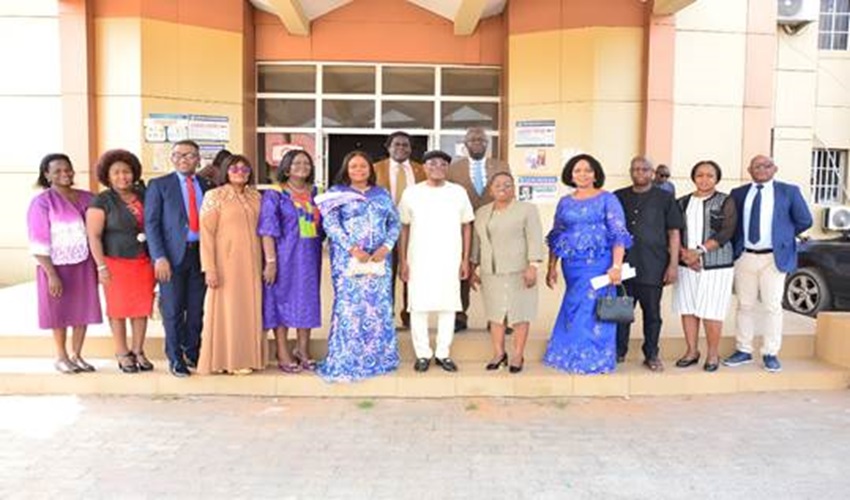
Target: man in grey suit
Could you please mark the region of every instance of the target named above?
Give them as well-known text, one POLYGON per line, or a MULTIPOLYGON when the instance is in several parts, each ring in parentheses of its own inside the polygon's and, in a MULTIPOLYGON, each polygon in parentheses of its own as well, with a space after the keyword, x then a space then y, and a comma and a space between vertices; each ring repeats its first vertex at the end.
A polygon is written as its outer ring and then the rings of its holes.
MULTIPOLYGON (((477 211, 482 206, 493 201, 487 187, 489 180, 495 173, 503 171, 510 172, 510 168, 506 162, 496 159, 486 157, 489 141, 485 130, 481 127, 472 127, 467 130, 464 141, 469 157, 456 160, 449 168, 447 180, 463 187, 466 191, 473 209, 477 211)), ((455 323, 455 332, 466 330, 468 321, 467 314, 469 303, 470 284, 468 280, 461 280, 461 300, 463 310, 457 313, 455 323)))

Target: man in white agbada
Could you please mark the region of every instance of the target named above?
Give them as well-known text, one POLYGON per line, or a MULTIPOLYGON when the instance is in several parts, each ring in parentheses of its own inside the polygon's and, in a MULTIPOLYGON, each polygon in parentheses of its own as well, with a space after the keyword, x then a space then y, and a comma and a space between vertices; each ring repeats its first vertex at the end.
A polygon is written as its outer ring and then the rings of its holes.
POLYGON ((417 359, 413 368, 419 372, 428 371, 432 354, 437 364, 447 371, 457 371, 457 366, 449 355, 454 333, 455 312, 462 310, 459 279, 466 279, 469 273, 469 256, 471 237, 471 223, 474 219, 474 212, 464 188, 446 180, 451 157, 442 151, 428 151, 423 157, 426 180, 406 189, 398 206, 402 225, 399 262, 402 280, 408 282, 408 309, 410 313, 413 345, 417 359), (428 319, 431 312, 436 312, 438 321, 436 349, 432 352, 428 331, 428 319))

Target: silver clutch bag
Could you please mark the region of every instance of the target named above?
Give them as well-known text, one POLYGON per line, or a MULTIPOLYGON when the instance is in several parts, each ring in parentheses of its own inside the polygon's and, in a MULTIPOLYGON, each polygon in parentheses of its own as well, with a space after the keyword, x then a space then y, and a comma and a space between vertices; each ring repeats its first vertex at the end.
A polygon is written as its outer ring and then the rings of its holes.
POLYGON ((372 261, 362 262, 353 257, 352 257, 346 270, 345 275, 350 277, 357 276, 369 276, 367 275, 382 276, 385 274, 385 261, 377 262, 372 261))

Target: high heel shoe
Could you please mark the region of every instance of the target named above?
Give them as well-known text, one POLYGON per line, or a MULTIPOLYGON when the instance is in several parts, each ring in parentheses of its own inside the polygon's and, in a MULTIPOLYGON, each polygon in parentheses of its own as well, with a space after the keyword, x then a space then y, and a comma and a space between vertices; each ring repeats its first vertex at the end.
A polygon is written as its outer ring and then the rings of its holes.
POLYGON ((522 358, 519 365, 510 365, 509 368, 509 372, 512 374, 516 374, 520 373, 523 369, 524 363, 524 358, 522 358))
POLYGON ((486 370, 491 371, 498 370, 500 367, 508 365, 508 357, 505 352, 496 362, 491 362, 486 365, 486 370))
POLYGON ((139 369, 134 353, 131 351, 124 354, 116 354, 115 357, 116 357, 119 369, 124 373, 137 373, 139 369))
POLYGON ((154 365, 146 357, 144 351, 134 352, 134 354, 137 364, 139 371, 151 371, 154 369, 154 365))

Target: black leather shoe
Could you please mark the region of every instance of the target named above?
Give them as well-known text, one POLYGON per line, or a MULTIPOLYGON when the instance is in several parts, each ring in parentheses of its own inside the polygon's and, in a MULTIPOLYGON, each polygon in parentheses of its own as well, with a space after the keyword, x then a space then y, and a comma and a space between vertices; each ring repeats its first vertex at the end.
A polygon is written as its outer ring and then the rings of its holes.
POLYGON ((425 372, 429 369, 430 365, 430 359, 426 358, 418 358, 414 365, 414 370, 418 372, 425 372))
POLYGON ((185 378, 191 375, 189 371, 185 365, 169 364, 169 372, 174 376, 178 378, 185 378))
POLYGON ((719 366, 719 361, 716 361, 712 363, 710 362, 706 362, 703 367, 704 371, 709 372, 715 372, 718 370, 719 366))
POLYGON ((454 330, 455 333, 461 332, 467 330, 468 326, 466 322, 460 322, 456 321, 455 323, 454 330))
POLYGON ((524 358, 520 363, 519 365, 510 365, 509 368, 509 372, 512 374, 516 374, 520 373, 523 369, 524 363, 524 358))
POLYGON ((701 355, 697 353, 696 357, 690 358, 683 357, 676 361, 675 366, 679 368, 685 368, 689 367, 698 363, 701 355))
POLYGON ((186 357, 185 362, 185 366, 188 368, 193 369, 197 369, 197 360, 186 357))
POLYGON ((456 364, 449 357, 443 358, 436 358, 435 356, 435 361, 438 366, 442 367, 445 371, 450 372, 457 372, 458 368, 456 364))
POLYGON ((486 366, 486 370, 491 371, 497 370, 503 366, 507 366, 508 362, 508 358, 507 353, 504 353, 497 361, 488 363, 486 366))

